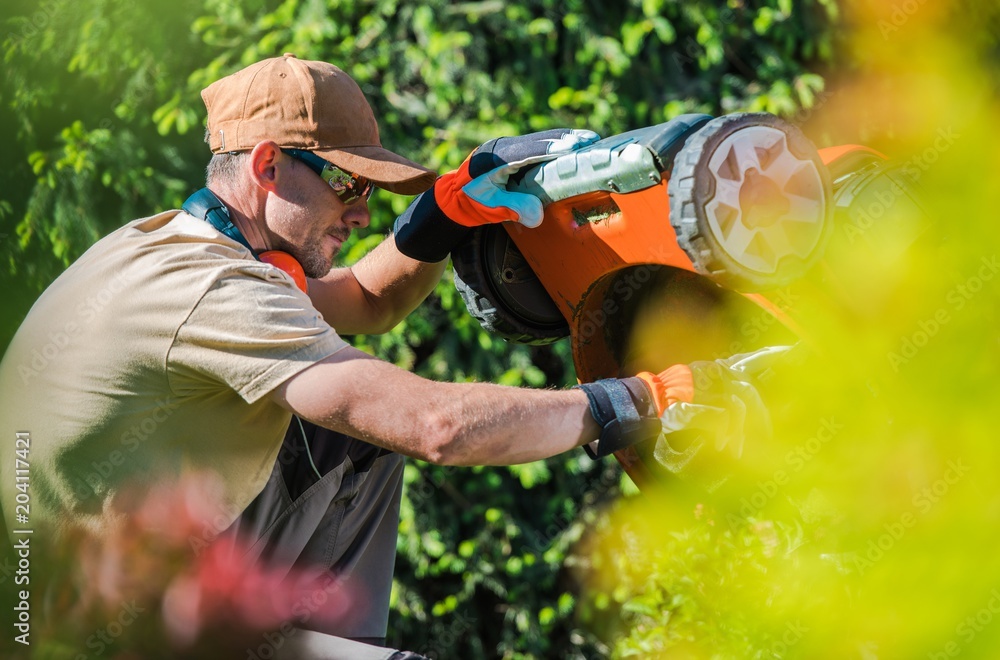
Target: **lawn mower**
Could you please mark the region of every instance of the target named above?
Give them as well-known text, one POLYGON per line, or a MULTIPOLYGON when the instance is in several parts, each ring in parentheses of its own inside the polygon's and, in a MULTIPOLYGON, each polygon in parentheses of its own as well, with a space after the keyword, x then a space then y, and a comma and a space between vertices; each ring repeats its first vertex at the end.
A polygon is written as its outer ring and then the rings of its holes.
MULTIPOLYGON (((873 149, 855 144, 817 150, 796 126, 764 112, 717 116, 693 114, 607 138, 517 174, 508 188, 537 195, 545 206, 544 220, 536 229, 509 222, 477 228, 452 254, 456 285, 468 309, 486 330, 509 341, 541 345, 569 336, 578 379, 584 381, 658 371, 671 364, 713 359, 808 338, 795 320, 799 286, 811 272, 821 295, 842 296, 829 255, 850 252, 836 226, 860 228, 875 212, 881 222, 905 223, 922 216, 912 177, 873 149), (654 342, 635 336, 644 328, 655 328, 654 342)), ((642 488, 662 470, 645 447, 637 446, 615 453, 626 472, 642 488)), ((921 228, 906 228, 915 237, 921 228)))

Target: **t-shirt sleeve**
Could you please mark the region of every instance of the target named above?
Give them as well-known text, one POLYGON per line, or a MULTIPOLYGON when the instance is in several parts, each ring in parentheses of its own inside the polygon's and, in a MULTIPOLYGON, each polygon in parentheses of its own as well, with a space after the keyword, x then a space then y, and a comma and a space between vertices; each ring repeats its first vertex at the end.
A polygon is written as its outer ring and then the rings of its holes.
POLYGON ((167 375, 172 391, 181 396, 219 388, 220 383, 234 390, 248 403, 253 403, 295 374, 349 345, 324 320, 306 295, 297 289, 283 274, 275 280, 273 268, 259 273, 248 271, 220 278, 202 297, 179 329, 167 356, 167 375))

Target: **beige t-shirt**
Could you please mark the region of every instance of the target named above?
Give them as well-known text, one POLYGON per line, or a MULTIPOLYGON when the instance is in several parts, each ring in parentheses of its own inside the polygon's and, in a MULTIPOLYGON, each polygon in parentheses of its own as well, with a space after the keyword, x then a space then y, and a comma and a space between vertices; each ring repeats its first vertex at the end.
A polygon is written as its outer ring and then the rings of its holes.
POLYGON ((224 484, 225 501, 217 519, 221 526, 236 517, 263 487, 271 470, 291 415, 265 396, 294 374, 347 346, 284 272, 253 259, 250 252, 203 221, 181 212, 171 211, 132 222, 95 244, 42 294, 17 332, 0 366, 0 495, 8 529, 25 527, 15 522, 16 495, 27 489, 32 523, 43 517, 55 523, 78 522, 95 529, 113 525, 130 503, 133 484, 144 488, 165 477, 173 479, 190 471, 214 471, 224 484), (29 436, 29 487, 17 489, 15 450, 18 431, 29 436))

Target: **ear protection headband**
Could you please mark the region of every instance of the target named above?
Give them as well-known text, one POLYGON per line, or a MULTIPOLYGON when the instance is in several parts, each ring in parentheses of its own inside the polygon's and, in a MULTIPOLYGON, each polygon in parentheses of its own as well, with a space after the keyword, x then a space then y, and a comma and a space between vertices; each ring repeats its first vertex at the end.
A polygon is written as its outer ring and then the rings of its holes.
POLYGON ((290 253, 274 250, 256 253, 231 219, 229 210, 222 201, 207 188, 203 188, 190 196, 182 206, 182 210, 191 215, 207 222, 223 234, 239 243, 248 249, 258 261, 273 265, 290 275, 296 284, 303 292, 307 292, 307 278, 301 265, 290 253))

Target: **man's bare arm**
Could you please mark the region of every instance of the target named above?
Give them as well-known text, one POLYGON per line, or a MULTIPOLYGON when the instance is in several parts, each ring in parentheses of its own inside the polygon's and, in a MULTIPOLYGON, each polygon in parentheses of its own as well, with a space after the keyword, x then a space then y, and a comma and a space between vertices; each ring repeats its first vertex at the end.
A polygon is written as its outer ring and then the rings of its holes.
POLYGON ((529 462, 555 455, 595 440, 600 432, 589 411, 587 396, 580 390, 559 391, 523 389, 482 383, 460 384, 429 381, 349 347, 289 379, 271 395, 278 404, 312 422, 403 454, 444 465, 502 465, 529 462))
POLYGON ((322 280, 309 280, 309 293, 314 305, 328 323, 341 334, 380 334, 388 331, 415 309, 433 289, 444 271, 447 260, 436 263, 426 263, 409 258, 397 251, 394 238, 390 236, 352 267, 335 269, 322 280))

